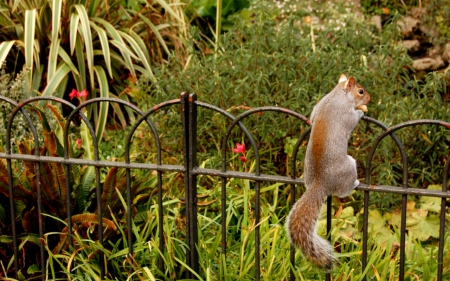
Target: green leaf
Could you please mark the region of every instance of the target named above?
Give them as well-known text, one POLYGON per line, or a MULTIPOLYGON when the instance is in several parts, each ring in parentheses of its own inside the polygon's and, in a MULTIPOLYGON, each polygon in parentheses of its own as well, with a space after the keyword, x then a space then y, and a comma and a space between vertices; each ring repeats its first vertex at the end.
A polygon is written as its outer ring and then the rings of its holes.
POLYGON ((33 86, 32 88, 33 83, 32 79, 33 75, 33 60, 34 50, 35 36, 36 14, 36 10, 26 10, 25 13, 24 39, 25 49, 25 67, 28 72, 27 74, 26 85, 28 93, 31 97, 33 90, 33 86))
POLYGON ((70 40, 70 54, 73 55, 74 51, 76 46, 79 20, 79 15, 75 13, 71 13, 70 20, 70 32, 69 36, 70 40))
MULTIPOLYGON (((108 102, 103 102, 99 103, 99 115, 96 124, 96 134, 98 145, 101 142, 106 125, 107 121, 109 104, 108 102)), ((97 79, 100 95, 100 97, 107 98, 109 97, 109 86, 107 78, 104 69, 100 66, 96 66, 94 67, 97 79)))
MULTIPOLYGON (((42 94, 42 96, 52 96, 55 92, 57 88, 59 85, 70 71, 70 67, 66 64, 63 62, 61 62, 55 73, 46 87, 42 94)), ((56 96, 61 97, 62 97, 63 93, 58 94, 58 92, 56 96)), ((39 103, 41 107, 42 105, 46 103, 42 101, 39 103)))
POLYGON ((146 70, 145 75, 146 73, 147 77, 152 78, 154 77, 153 72, 150 66, 149 61, 146 60, 146 56, 145 55, 139 46, 130 35, 127 34, 119 31, 123 38, 125 38, 129 43, 133 49, 135 53, 139 56, 139 58, 143 64, 146 70))
MULTIPOLYGON (((439 238, 439 217, 435 215, 428 215, 428 211, 424 209, 415 209, 415 202, 409 201, 407 205, 406 230, 407 228, 409 235, 413 238, 420 239, 421 241, 425 241, 432 237, 439 238)), ((391 224, 395 225, 400 228, 401 218, 401 213, 399 209, 398 211, 394 212, 387 216, 389 219, 391 224)))
POLYGON ((92 27, 97 33, 99 37, 103 52, 103 56, 105 60, 107 70, 111 78, 113 76, 111 68, 111 59, 109 45, 107 35, 105 31, 97 26, 92 20, 90 23, 92 27))
POLYGON ((10 40, 12 41, 5 41, 1 43, 0 44, 0 66, 2 66, 13 45, 14 45, 16 41, 14 40, 10 40))
POLYGON ((62 3, 64 1, 58 0, 52 0, 52 6, 51 4, 52 14, 52 43, 56 41, 57 40, 60 28, 61 17, 62 3))
POLYGON ((36 264, 31 265, 27 270, 28 275, 29 274, 33 274, 38 272, 42 272, 41 271, 40 267, 36 264))
POLYGON ((58 53, 59 57, 61 57, 64 62, 70 67, 71 71, 74 75, 80 75, 77 68, 76 67, 73 63, 72 59, 69 56, 64 49, 60 46, 59 45, 58 53))
MULTIPOLYGON (((83 174, 80 184, 78 195, 78 204, 79 212, 84 212, 86 207, 86 200, 92 185, 92 183, 95 177, 95 166, 87 166, 83 174)), ((80 133, 82 142, 82 146, 84 150, 84 158, 94 160, 94 154, 92 142, 92 138, 88 128, 83 121, 80 126, 80 133)))
MULTIPOLYGON (((90 29, 89 18, 86 11, 85 7, 81 5, 78 4, 74 6, 77 11, 80 18, 80 24, 81 28, 80 32, 85 44, 85 49, 90 81, 94 81, 94 74, 93 63, 94 59, 93 48, 93 41, 91 31, 90 29)), ((93 83, 91 83, 91 92, 93 91, 94 87, 93 83)))
POLYGON ((77 68, 79 72, 80 75, 74 77, 78 90, 81 90, 86 89, 86 68, 84 56, 83 45, 81 41, 77 39, 75 46, 76 55, 77 61, 77 68))
MULTIPOLYGON (((437 197, 433 197, 421 196, 420 199, 420 208, 423 209, 434 212, 439 214, 441 211, 441 203, 442 199, 437 197)), ((427 187, 430 190, 437 190, 441 191, 443 186, 439 185, 431 185, 427 187)))
POLYGON ((60 48, 60 39, 54 39, 50 44, 50 49, 49 58, 52 58, 48 60, 47 79, 47 84, 51 82, 50 81, 56 71, 56 69, 58 61, 57 57, 57 53, 60 48))
MULTIPOLYGON (((108 22, 103 19, 99 18, 92 18, 92 20, 97 22, 103 25, 105 28, 109 36, 114 39, 113 40, 109 42, 115 45, 114 42, 117 42, 118 48, 121 53, 124 60, 124 66, 125 66, 129 69, 133 76, 136 76, 135 70, 132 63, 131 59, 132 52, 126 47, 124 42, 117 29, 115 28, 108 22)), ((111 54, 112 58, 115 54, 111 54)), ((137 56, 136 59, 138 59, 137 56)))

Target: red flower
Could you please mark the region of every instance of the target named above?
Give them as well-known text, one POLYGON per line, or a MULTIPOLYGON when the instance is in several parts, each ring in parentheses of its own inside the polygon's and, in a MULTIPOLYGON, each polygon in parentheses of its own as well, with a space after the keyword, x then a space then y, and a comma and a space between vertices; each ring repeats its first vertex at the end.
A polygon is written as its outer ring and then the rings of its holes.
POLYGON ((77 148, 80 149, 81 149, 82 144, 82 140, 81 139, 77 139, 76 141, 77 145, 77 148))
POLYGON ((245 153, 245 143, 241 145, 242 144, 236 143, 236 148, 231 149, 236 153, 245 153))
POLYGON ((86 97, 88 96, 88 92, 85 90, 87 89, 85 89, 80 92, 76 91, 78 90, 73 89, 71 93, 70 92, 69 96, 71 100, 75 97, 79 99, 82 97, 86 97))
POLYGON ((242 156, 240 156, 240 160, 245 163, 246 161, 247 163, 247 159, 244 155, 245 151, 245 143, 242 144, 236 143, 236 148, 231 149, 234 150, 232 151, 238 154, 242 153, 242 156))

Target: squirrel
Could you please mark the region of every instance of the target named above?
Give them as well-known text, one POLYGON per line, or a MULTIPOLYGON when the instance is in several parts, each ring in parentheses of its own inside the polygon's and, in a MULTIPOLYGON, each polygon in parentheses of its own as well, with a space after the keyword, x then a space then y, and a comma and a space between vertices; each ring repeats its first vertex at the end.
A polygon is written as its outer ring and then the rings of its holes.
POLYGON ((367 91, 355 81, 353 77, 348 78, 342 74, 336 87, 318 102, 312 111, 310 120, 312 128, 304 162, 304 176, 306 191, 294 205, 288 216, 286 223, 286 229, 291 243, 300 248, 305 256, 319 267, 330 270, 335 259, 332 247, 328 241, 318 236, 316 229, 322 206, 328 196, 335 195, 341 198, 346 197, 358 186, 356 160, 347 154, 348 143, 351 133, 367 109, 366 105, 371 99, 367 91))

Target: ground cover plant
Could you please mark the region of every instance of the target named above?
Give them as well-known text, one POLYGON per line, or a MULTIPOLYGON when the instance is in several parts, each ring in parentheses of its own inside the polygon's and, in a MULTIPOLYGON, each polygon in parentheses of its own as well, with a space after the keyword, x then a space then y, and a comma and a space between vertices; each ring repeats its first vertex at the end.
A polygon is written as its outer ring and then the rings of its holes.
MULTIPOLYGON (((308 117, 316 102, 334 87, 341 73, 353 74, 372 96, 368 115, 390 126, 407 120, 424 118, 448 120, 449 112, 447 101, 449 75, 446 71, 428 73, 423 79, 415 77, 409 66, 411 61, 403 47, 396 43, 400 36, 395 24, 397 18, 395 12, 380 32, 361 19, 347 12, 346 7, 336 6, 326 9, 321 6, 297 5, 295 11, 283 12, 263 1, 253 2, 248 19, 236 18, 234 27, 216 39, 214 47, 202 41, 199 29, 189 30, 185 54, 175 53, 164 56, 168 63, 152 67, 154 78, 129 79, 123 94, 145 111, 161 102, 178 97, 184 91, 196 93, 199 100, 218 106, 235 115, 254 107, 272 105, 289 108, 308 117)), ((72 194, 79 221, 74 250, 60 245, 67 224, 63 215, 48 207, 45 219, 58 225, 45 236, 48 261, 44 269, 49 279, 66 279, 66 274, 73 280, 98 280, 100 272, 98 258, 91 253, 103 252, 108 264, 105 280, 182 280, 189 269, 186 264, 185 221, 183 178, 179 173, 164 173, 164 226, 157 225, 156 173, 133 171, 133 185, 137 190, 134 203, 134 256, 127 257, 127 245, 124 194, 114 188, 123 186, 123 169, 104 168, 102 172, 102 183, 105 190, 104 214, 109 226, 107 240, 102 246, 96 242, 95 221, 87 216, 95 213, 95 196, 93 184, 88 185, 88 195, 81 200, 76 192, 72 194), (165 230, 165 252, 159 252, 158 230, 161 226, 165 230), (158 266, 162 260, 164 271, 158 266)), ((196 277, 200 280, 253 280, 255 270, 261 270, 262 280, 287 280, 291 266, 289 262, 289 244, 283 226, 288 211, 289 187, 282 184, 263 184, 261 192, 261 268, 254 268, 255 225, 254 190, 252 181, 232 179, 227 183, 227 256, 221 256, 220 183, 213 177, 202 176, 198 178, 199 199, 199 255, 201 270, 196 277)), ((372 194, 370 198, 369 263, 365 272, 361 267, 362 192, 354 192, 348 200, 334 200, 331 239, 338 252, 339 263, 333 270, 334 280, 361 280, 364 275, 375 280, 396 280, 398 275, 399 197, 391 194, 372 194)), ((436 276, 437 231, 440 199, 410 196, 408 204, 406 259, 406 275, 409 280, 433 280, 436 276)), ((415 127, 397 134, 406 148, 411 167, 408 184, 413 187, 441 190, 443 168, 448 152, 448 133, 437 127, 415 127)), ((308 128, 299 121, 276 114, 264 113, 251 116, 244 121, 258 141, 264 173, 288 175, 294 142, 308 128)), ((198 160, 201 167, 221 168, 220 139, 229 123, 218 115, 205 110, 199 110, 198 160)), ((152 117, 161 134, 164 164, 181 164, 182 153, 179 109, 167 109, 152 117)), ((383 141, 373 164, 371 182, 375 184, 401 185, 400 155, 389 141, 383 141)), ((123 162, 123 141, 128 120, 135 120, 135 114, 126 111, 123 117, 112 118, 100 143, 101 159, 123 162)), ((254 172, 254 159, 247 140, 237 130, 232 132, 228 146, 231 158, 227 164, 229 170, 254 172), (231 152, 237 143, 248 145, 240 154, 231 152)), ((382 131, 371 125, 360 123, 352 139, 350 153, 363 164, 372 141, 382 131)), ((141 128, 133 141, 132 156, 135 161, 156 162, 156 152, 147 128, 141 128)), ((42 274, 33 263, 32 249, 39 243, 36 235, 26 235, 30 223, 25 223, 20 253, 29 255, 27 271, 21 272, 21 278, 38 277, 42 274)), ((324 280, 324 272, 311 266, 297 251, 294 271, 298 280, 324 280)), ((10 241, 6 184, 1 182, 2 193, 0 208, 1 241, 10 241)), ((32 192, 23 192, 17 198, 18 220, 31 222, 36 210, 26 203, 32 199, 32 192)), ((36 109, 36 124, 49 132, 57 133, 56 124, 45 125, 52 119, 59 120, 59 110, 47 111, 46 116, 36 109)), ((85 157, 90 148, 89 138, 84 138, 80 149, 76 143, 82 128, 73 128, 72 157, 85 157)), ((447 231, 444 253, 444 276, 448 279, 450 272, 450 245, 447 231)), ((24 83, 11 81, 11 76, 2 75, 2 95, 8 96, 12 85, 20 87, 24 83)), ((59 141, 50 133, 42 141, 42 150, 50 154, 59 152, 47 144, 59 141)), ((25 167, 25 177, 16 176, 26 183, 33 181, 32 167, 25 167)), ((298 154, 297 176, 300 177, 305 145, 298 154)), ((319 228, 320 235, 325 236, 324 213, 319 228)), ((5 124, 9 109, 2 107, 3 112, 1 125, 5 124)), ((75 179, 81 179, 86 170, 73 171, 75 179)), ((1 254, 6 257, 10 249, 2 242, 1 254)), ((10 264, 3 263, 2 279, 10 269, 10 264)), ((55 183, 55 172, 47 174, 49 183, 55 183)), ((32 145, 22 146, 18 137, 17 147, 30 150, 32 145)), ((50 197, 55 186, 45 185, 50 197)))

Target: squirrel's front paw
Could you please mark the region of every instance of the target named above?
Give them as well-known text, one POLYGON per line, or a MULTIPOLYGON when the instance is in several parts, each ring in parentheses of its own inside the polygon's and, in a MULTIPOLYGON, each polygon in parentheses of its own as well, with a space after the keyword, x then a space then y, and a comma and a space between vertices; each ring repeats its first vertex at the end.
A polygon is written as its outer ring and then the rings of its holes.
POLYGON ((361 118, 364 116, 364 112, 361 110, 356 110, 357 113, 360 119, 361 118))

